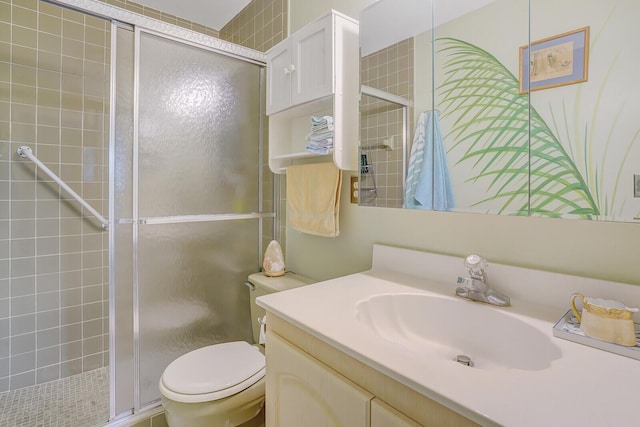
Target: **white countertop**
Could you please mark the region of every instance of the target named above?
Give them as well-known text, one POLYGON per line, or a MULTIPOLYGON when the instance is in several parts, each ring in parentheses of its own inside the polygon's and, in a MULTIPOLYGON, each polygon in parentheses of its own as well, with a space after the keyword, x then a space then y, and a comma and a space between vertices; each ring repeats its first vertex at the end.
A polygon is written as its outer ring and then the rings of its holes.
POLYGON ((382 339, 356 318, 356 304, 376 294, 393 293, 415 293, 453 295, 455 287, 454 283, 446 284, 382 269, 351 275, 284 292, 259 297, 258 304, 303 330, 426 396, 483 425, 528 426, 640 426, 640 361, 554 337, 552 333, 553 324, 565 313, 554 308, 532 305, 512 296, 512 308, 498 308, 486 305, 486 310, 504 310, 547 335, 562 355, 543 370, 526 370, 503 368, 489 370, 475 369, 447 361, 430 360, 417 352, 382 339))

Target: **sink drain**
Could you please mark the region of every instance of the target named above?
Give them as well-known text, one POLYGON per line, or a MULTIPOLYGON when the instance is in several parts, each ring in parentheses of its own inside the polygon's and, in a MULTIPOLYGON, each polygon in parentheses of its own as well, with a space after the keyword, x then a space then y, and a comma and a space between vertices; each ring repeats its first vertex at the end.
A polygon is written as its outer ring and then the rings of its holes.
POLYGON ((472 367, 473 365, 473 363, 470 357, 465 355, 457 355, 456 358, 456 362, 457 362, 463 365, 472 367))

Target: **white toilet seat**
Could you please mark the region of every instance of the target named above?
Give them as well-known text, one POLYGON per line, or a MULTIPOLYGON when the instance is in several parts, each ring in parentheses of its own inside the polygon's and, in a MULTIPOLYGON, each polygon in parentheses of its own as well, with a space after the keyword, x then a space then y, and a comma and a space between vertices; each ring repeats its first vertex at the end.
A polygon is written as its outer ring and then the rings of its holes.
POLYGON ((195 403, 218 400, 234 395, 258 382, 265 374, 265 359, 263 354, 255 347, 244 341, 238 341, 213 345, 194 350, 174 360, 165 370, 160 380, 160 390, 163 395, 178 402, 195 403))

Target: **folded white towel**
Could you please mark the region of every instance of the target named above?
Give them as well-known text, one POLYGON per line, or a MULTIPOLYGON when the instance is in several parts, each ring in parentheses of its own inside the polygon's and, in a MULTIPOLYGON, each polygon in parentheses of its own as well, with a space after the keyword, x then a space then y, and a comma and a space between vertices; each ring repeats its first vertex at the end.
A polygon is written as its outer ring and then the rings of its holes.
POLYGON ((307 151, 319 154, 328 154, 333 148, 334 121, 332 116, 311 116, 310 120, 312 125, 309 134, 306 135, 306 138, 309 142, 307 146, 305 147, 307 151))
POLYGON ((312 153, 321 154, 321 155, 325 155, 329 154, 332 148, 333 147, 327 147, 321 146, 323 147, 306 146, 306 150, 312 153))
POLYGON ((328 154, 333 148, 333 138, 328 138, 321 141, 310 141, 305 148, 307 151, 320 154, 328 154))
POLYGON ((310 140, 308 144, 310 146, 320 147, 321 146, 328 146, 332 147, 333 145, 333 138, 326 138, 317 141, 315 140, 310 140))
POLYGON ((329 124, 333 124, 334 120, 332 116, 311 116, 310 120, 311 120, 312 125, 329 124))
POLYGON ((312 126, 310 130, 310 133, 316 133, 328 131, 333 131, 334 129, 334 125, 321 125, 319 126, 312 126))
POLYGON ((333 132, 322 132, 320 133, 311 133, 307 135, 306 139, 310 141, 320 141, 324 140, 328 138, 332 138, 333 136, 333 132))

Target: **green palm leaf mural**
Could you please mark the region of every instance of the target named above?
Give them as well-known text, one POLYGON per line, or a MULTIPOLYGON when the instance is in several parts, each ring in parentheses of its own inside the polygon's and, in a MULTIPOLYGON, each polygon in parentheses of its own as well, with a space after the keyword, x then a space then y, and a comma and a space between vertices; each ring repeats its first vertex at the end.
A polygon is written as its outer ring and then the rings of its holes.
POLYGON ((487 182, 486 196, 474 205, 481 206, 488 202, 501 202, 500 213, 527 214, 555 217, 570 214, 589 219, 599 214, 598 206, 574 162, 542 118, 529 103, 528 96, 519 94, 518 79, 492 55, 486 51, 469 43, 454 38, 440 38, 438 53, 445 56, 444 65, 445 79, 438 88, 439 104, 446 116, 452 118, 454 124, 444 139, 454 141, 450 149, 463 148, 464 154, 458 162, 471 162, 474 175, 467 180, 487 182))

